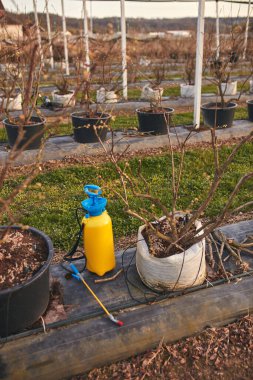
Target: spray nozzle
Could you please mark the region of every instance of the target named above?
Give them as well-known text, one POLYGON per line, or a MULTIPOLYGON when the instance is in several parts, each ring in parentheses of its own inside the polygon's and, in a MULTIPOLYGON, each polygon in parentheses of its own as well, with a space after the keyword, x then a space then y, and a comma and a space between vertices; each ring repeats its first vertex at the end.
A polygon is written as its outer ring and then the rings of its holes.
POLYGON ((102 191, 100 187, 96 185, 91 184, 89 185, 85 185, 84 188, 84 192, 87 194, 89 198, 81 202, 83 208, 88 212, 89 216, 98 216, 102 214, 105 210, 105 207, 107 203, 107 199, 102 197, 101 198, 102 191))

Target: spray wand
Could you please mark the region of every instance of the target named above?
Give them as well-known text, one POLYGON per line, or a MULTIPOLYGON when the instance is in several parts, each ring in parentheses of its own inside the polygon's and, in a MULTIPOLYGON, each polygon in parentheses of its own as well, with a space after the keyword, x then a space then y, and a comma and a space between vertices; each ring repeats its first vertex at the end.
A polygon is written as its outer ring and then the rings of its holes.
POLYGON ((89 291, 102 308, 105 312, 111 321, 118 325, 119 326, 123 326, 123 322, 117 319, 110 313, 93 291, 89 286, 74 264, 72 263, 71 262, 70 266, 73 272, 72 276, 77 279, 82 281, 85 286, 89 291))

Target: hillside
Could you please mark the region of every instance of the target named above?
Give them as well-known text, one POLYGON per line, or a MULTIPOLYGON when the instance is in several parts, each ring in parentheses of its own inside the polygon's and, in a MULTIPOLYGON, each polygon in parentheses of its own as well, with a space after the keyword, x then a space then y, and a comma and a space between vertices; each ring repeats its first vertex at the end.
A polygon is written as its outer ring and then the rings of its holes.
MULTIPOLYGON (((170 19, 166 18, 160 19, 131 18, 127 18, 127 27, 128 31, 144 32, 153 31, 180 30, 192 30, 196 29, 197 19, 195 18, 170 19)), ((93 33, 102 33, 106 32, 108 23, 112 24, 115 32, 120 30, 120 17, 109 17, 105 18, 93 18, 93 33)), ((228 27, 232 25, 241 24, 245 24, 245 18, 220 18, 220 26, 221 32, 225 32, 228 27)), ((33 13, 25 14, 21 14, 7 13, 7 15, 13 19, 19 20, 20 22, 25 23, 30 21, 34 21, 34 17, 33 13)), ((73 32, 82 28, 82 20, 77 18, 67 18, 67 28, 73 32)), ((50 17, 53 30, 62 29, 62 21, 60 16, 51 13, 50 17)), ((209 31, 215 30, 215 18, 206 18, 206 30, 209 31)), ((39 14, 40 25, 46 29, 46 14, 39 14)), ((249 24, 252 24, 253 19, 252 17, 249 24)))

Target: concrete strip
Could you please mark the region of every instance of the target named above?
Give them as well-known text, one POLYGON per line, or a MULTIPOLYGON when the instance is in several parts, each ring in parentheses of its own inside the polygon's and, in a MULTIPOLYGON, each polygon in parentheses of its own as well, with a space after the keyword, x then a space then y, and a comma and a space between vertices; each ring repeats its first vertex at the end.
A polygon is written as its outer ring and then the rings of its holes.
MULTIPOLYGON (((189 133, 185 126, 172 127, 169 134, 171 142, 166 135, 154 136, 148 136, 132 135, 132 137, 125 135, 121 132, 115 132, 115 152, 119 153, 124 151, 129 144, 129 151, 135 152, 153 148, 160 148, 168 146, 168 148, 170 143, 174 146, 178 145, 178 140, 183 141, 189 133)), ((99 143, 91 144, 82 144, 75 142, 72 136, 51 137, 46 143, 42 159, 45 162, 51 160, 60 160, 68 156, 82 156, 80 155, 93 156, 98 155, 103 153, 103 150, 99 143)), ((232 128, 217 130, 217 136, 220 141, 224 141, 233 138, 243 137, 249 134, 253 129, 253 123, 246 120, 236 120, 232 128)), ((20 155, 14 164, 16 166, 35 163, 37 154, 37 150, 26 150, 20 155)), ((193 133, 187 144, 194 144, 207 142, 211 142, 211 135, 209 130, 193 133)), ((6 151, 0 151, 0 165, 4 165, 8 154, 6 151)))

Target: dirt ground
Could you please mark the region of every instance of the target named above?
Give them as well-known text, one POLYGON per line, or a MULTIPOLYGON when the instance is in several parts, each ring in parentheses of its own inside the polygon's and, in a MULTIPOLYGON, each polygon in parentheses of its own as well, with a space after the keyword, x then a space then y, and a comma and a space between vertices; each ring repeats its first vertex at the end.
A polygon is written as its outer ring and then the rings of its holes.
POLYGON ((132 379, 139 380, 154 380, 158 379, 163 380, 253 380, 253 316, 247 316, 225 327, 214 328, 209 328, 195 336, 187 338, 172 344, 167 344, 161 341, 159 345, 154 349, 120 362, 99 368, 94 369, 86 374, 73 377, 70 380, 109 380, 113 379, 118 380, 132 379))

